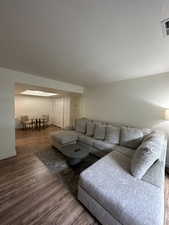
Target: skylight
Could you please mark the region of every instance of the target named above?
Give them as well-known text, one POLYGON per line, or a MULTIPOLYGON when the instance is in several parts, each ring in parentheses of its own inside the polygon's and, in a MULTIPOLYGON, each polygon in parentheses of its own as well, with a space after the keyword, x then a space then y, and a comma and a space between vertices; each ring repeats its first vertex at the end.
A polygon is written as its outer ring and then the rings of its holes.
POLYGON ((31 90, 26 90, 20 93, 23 95, 30 95, 34 96, 49 97, 59 95, 57 93, 53 93, 41 91, 31 90))

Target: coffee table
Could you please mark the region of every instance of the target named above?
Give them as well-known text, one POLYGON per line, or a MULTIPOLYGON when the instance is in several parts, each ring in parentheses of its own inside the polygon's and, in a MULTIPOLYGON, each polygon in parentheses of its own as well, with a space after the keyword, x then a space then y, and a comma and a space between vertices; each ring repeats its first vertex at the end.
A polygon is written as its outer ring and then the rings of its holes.
POLYGON ((62 154, 67 157, 67 162, 70 166, 74 166, 78 164, 84 160, 90 153, 90 152, 86 147, 82 145, 77 143, 78 144, 73 144, 65 146, 60 149, 59 149, 62 154))

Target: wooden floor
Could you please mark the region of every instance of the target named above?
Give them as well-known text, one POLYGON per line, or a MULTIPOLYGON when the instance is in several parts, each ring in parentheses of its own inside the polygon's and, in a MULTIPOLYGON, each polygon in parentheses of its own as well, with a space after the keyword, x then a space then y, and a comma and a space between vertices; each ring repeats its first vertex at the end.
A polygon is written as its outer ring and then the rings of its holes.
MULTIPOLYGON (((16 134, 16 139, 17 157, 0 161, 0 225, 98 225, 94 218, 89 214, 70 192, 61 180, 59 176, 51 174, 44 164, 36 157, 36 153, 40 151, 46 151, 49 147, 49 142, 48 135, 51 131, 58 130, 54 126, 41 131, 18 131, 16 134)), ((165 225, 169 225, 169 217, 167 213, 169 210, 169 178, 166 176, 166 189, 165 193, 166 207, 166 214, 165 225)))
POLYGON ((44 151, 49 148, 49 141, 48 136, 49 132, 58 129, 53 127, 40 131, 21 131, 17 132, 16 137, 17 157, 6 160, 0 161, 0 225, 74 225, 96 225, 98 224, 92 216, 86 211, 65 186, 59 176, 51 174, 47 168, 35 155, 37 151, 44 151))

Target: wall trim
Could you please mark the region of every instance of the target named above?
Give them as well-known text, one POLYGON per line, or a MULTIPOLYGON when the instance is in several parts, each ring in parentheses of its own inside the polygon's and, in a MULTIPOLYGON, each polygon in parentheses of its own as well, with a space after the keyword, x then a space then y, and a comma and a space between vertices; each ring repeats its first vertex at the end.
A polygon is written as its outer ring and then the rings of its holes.
POLYGON ((14 153, 10 154, 9 153, 5 153, 1 155, 0 156, 0 160, 3 160, 11 158, 16 156, 16 150, 15 148, 14 153))

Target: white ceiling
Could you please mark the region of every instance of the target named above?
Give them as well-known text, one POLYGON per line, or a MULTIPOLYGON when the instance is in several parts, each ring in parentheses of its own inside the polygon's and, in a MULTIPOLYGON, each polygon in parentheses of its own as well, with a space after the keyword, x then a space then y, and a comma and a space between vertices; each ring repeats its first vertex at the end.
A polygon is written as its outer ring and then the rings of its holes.
POLYGON ((49 98, 53 98, 61 96, 81 96, 81 94, 69 92, 59 90, 55 89, 47 88, 36 86, 35 86, 24 84, 17 83, 15 86, 15 95, 21 95, 21 93, 27 90, 32 90, 39 91, 50 92, 58 94, 58 96, 53 96, 49 98))
POLYGON ((168 0, 69 0, 0 0, 0 66, 58 80, 69 82, 86 86, 95 85, 103 83, 132 78, 155 74, 169 71, 169 38, 164 38, 162 34, 160 21, 169 16, 169 5, 168 0))

